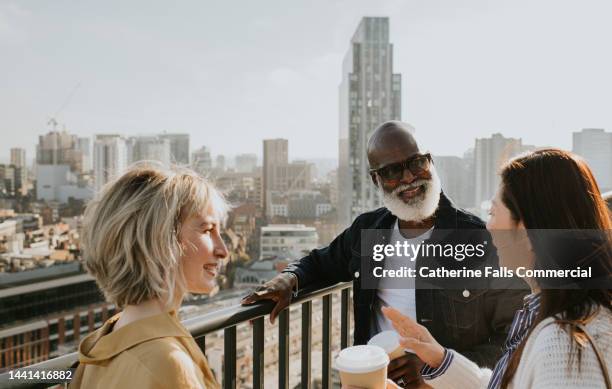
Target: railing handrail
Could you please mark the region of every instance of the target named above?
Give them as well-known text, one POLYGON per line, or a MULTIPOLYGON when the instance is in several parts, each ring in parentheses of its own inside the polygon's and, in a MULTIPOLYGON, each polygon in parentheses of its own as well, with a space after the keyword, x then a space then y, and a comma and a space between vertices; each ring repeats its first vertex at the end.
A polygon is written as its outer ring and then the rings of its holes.
MULTIPOLYGON (((244 306, 239 304, 211 312, 182 321, 183 325, 188 329, 195 339, 217 331, 267 315, 271 312, 275 304, 273 301, 266 301, 244 306)), ((292 300, 290 305, 298 305, 351 287, 352 282, 343 282, 331 285, 327 284, 318 284, 305 288, 292 300)), ((60 370, 70 368, 78 359, 78 352, 73 352, 49 360, 22 367, 31 369, 60 370)), ((12 382, 8 380, 9 372, 0 374, 0 388, 30 388, 47 387, 52 384, 31 383, 16 381, 12 382)))
MULTIPOLYGON (((183 321, 183 325, 188 329, 195 338, 241 323, 269 314, 272 310, 275 304, 271 301, 263 302, 245 306, 240 305, 236 305, 212 312, 183 321)), ((300 292, 296 298, 293 298, 290 305, 297 305, 350 287, 353 283, 348 282, 331 285, 327 284, 319 284, 315 286, 307 288, 300 292)))

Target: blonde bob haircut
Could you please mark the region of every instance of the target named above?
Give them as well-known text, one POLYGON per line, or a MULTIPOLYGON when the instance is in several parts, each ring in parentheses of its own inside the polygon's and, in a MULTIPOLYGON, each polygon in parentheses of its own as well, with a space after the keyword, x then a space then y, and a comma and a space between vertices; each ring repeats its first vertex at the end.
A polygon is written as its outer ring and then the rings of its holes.
POLYGON ((187 218, 212 208, 218 218, 223 221, 229 207, 223 197, 209 181, 186 168, 168 168, 148 162, 135 165, 119 178, 107 184, 93 201, 86 207, 83 225, 83 250, 85 266, 95 278, 106 299, 121 308, 155 298, 160 299, 169 309, 175 302, 178 292, 181 296, 187 292, 181 264, 182 246, 178 238, 182 222, 187 218))

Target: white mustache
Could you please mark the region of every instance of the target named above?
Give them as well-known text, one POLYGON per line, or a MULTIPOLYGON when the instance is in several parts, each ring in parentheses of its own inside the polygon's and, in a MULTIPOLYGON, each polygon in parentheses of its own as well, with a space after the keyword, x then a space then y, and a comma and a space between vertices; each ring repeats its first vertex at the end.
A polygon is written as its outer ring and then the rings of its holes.
POLYGON ((403 184, 398 187, 392 191, 393 196, 394 195, 398 195, 402 192, 406 190, 412 190, 417 188, 422 185, 428 185, 430 181, 431 180, 423 179, 419 179, 410 184, 403 184))

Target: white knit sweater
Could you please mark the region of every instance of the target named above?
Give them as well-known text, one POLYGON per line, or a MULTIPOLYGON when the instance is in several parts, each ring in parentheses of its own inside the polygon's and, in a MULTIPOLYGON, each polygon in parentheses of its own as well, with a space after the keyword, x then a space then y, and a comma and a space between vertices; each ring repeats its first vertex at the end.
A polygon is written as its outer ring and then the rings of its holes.
MULTIPOLYGON (((532 388, 542 389, 585 388, 605 388, 605 383, 602 371, 596 355, 589 342, 582 350, 582 356, 579 370, 577 354, 570 358, 572 352, 570 336, 557 324, 550 324, 554 319, 548 318, 537 325, 527 340, 520 362, 509 388, 523 389, 532 388)), ((426 382, 434 388, 486 388, 493 372, 489 369, 481 368, 456 351, 452 362, 444 374, 426 382)), ((606 309, 602 309, 585 327, 593 338, 604 358, 610 372, 612 369, 612 314, 606 309)), ((572 349, 575 355, 576 346, 572 349)))

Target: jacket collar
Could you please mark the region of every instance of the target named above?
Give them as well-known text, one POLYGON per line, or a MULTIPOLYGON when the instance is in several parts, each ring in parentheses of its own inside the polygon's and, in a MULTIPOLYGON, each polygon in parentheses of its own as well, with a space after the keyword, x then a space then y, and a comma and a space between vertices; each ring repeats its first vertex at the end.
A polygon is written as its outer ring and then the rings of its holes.
POLYGON ((166 337, 184 337, 188 338, 192 336, 181 324, 175 311, 170 311, 136 321, 114 331, 113 330, 114 325, 120 317, 121 313, 116 314, 111 318, 107 320, 103 326, 94 332, 87 336, 79 346, 79 360, 83 363, 96 363, 109 359, 130 348, 141 343, 154 339, 166 337))

